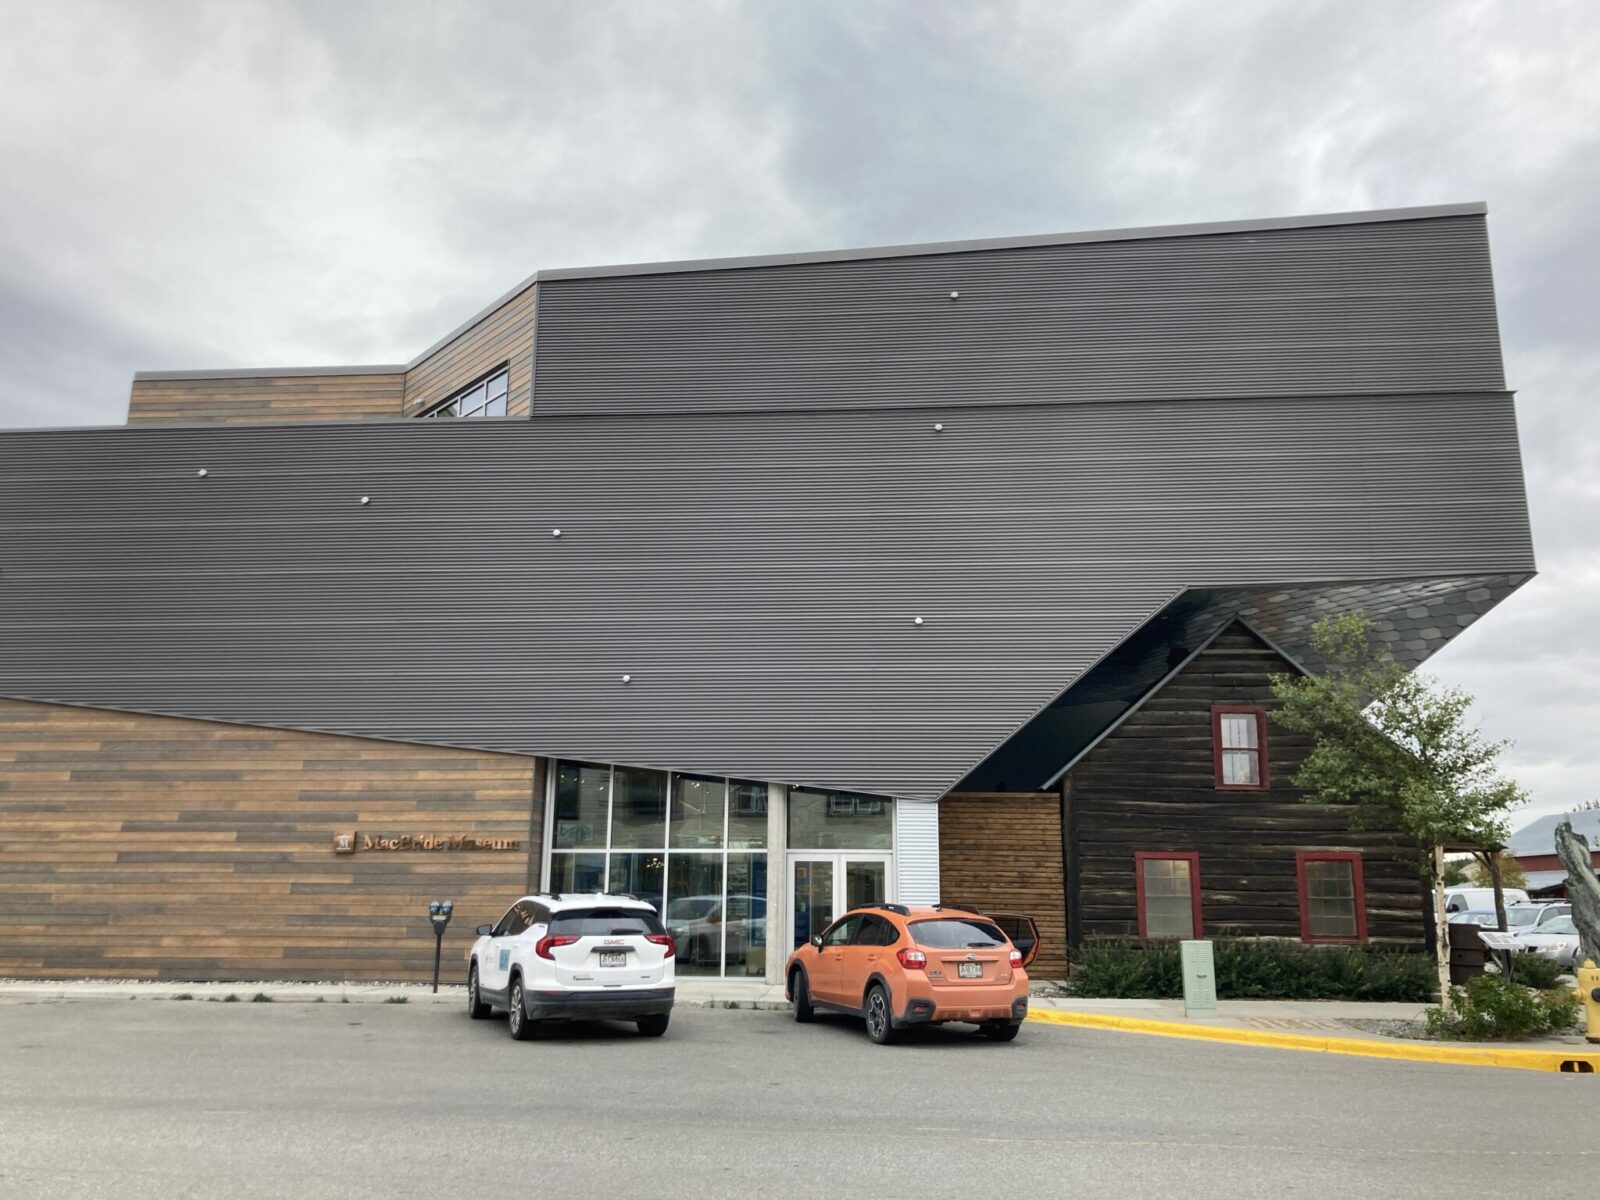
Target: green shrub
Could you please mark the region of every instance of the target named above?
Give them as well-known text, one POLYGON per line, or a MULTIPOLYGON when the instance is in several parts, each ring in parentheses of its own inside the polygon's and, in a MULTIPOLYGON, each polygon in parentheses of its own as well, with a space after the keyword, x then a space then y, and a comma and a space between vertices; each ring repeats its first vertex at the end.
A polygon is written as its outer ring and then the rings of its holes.
POLYGON ((1500 976, 1482 975, 1470 980, 1464 988, 1451 988, 1455 1008, 1448 1012, 1441 1008, 1430 1008, 1425 1015, 1429 1035, 1441 1038, 1473 1040, 1524 1038, 1569 1028, 1577 1021, 1581 1006, 1579 997, 1568 989, 1558 988, 1540 992, 1500 976))
MULTIPOLYGON (((1354 946, 1321 947, 1274 939, 1225 938, 1212 941, 1217 993, 1222 999, 1326 999, 1425 1002, 1436 994, 1432 961, 1421 955, 1370 951, 1354 946)), ((1083 997, 1174 998, 1183 994, 1178 946, 1171 942, 1106 942, 1090 943, 1072 955, 1069 991, 1083 997)))
POLYGON ((265 993, 259 992, 252 997, 252 1003, 269 1003, 273 1002, 273 997, 265 993))
POLYGON ((1565 970, 1555 959, 1535 952, 1522 952, 1512 955, 1511 979, 1526 986, 1541 990, 1554 987, 1565 970))

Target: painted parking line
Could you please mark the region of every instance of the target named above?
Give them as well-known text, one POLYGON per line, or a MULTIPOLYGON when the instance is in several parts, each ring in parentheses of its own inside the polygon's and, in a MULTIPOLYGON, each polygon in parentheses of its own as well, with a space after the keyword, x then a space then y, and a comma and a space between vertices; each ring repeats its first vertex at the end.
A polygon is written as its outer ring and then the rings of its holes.
POLYGON ((1027 1019, 1043 1023, 1292 1050, 1407 1061, 1528 1070, 1600 1074, 1600 1049, 1567 1048, 1547 1051, 1433 1043, 1411 1043, 1236 1029, 1113 1015, 1032 1008, 1027 1019))

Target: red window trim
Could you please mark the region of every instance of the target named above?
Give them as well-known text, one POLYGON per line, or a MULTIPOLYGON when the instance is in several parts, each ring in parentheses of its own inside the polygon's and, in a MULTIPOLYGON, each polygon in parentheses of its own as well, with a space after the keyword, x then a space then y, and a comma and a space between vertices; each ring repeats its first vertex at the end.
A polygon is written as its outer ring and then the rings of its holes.
POLYGON ((1215 705, 1211 708, 1214 757, 1214 784, 1217 789, 1235 791, 1265 791, 1270 789, 1269 768, 1267 709, 1259 706, 1215 705), (1256 719, 1258 743, 1257 752, 1260 783, 1256 784, 1227 784, 1223 782, 1223 750, 1221 731, 1221 718, 1226 715, 1253 715, 1256 719))
POLYGON ((1203 932, 1201 890, 1198 851, 1135 851, 1136 908, 1139 940, 1148 940, 1145 906, 1145 888, 1143 867, 1145 860, 1186 860, 1190 865, 1193 938, 1200 938, 1203 932))
POLYGON ((1296 869, 1301 925, 1301 940, 1305 942, 1328 943, 1365 944, 1368 939, 1362 854, 1355 851, 1304 851, 1296 853, 1296 869), (1355 906, 1356 937, 1313 936, 1311 932, 1307 889, 1306 864, 1320 861, 1350 862, 1355 906))

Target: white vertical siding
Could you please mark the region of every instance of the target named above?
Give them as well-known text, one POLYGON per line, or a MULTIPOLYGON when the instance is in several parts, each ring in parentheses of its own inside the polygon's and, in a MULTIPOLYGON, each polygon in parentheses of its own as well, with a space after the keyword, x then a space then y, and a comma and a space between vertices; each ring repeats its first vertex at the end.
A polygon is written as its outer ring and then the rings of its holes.
POLYGON ((912 904, 934 904, 940 900, 938 803, 897 799, 895 805, 895 862, 897 881, 896 901, 912 904))

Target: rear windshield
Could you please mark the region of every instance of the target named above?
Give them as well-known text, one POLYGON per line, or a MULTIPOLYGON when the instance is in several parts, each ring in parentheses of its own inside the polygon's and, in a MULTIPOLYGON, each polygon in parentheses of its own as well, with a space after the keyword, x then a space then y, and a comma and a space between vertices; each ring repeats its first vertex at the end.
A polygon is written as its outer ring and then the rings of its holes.
POLYGON ((563 910, 551 917, 550 931, 552 935, 575 936, 619 936, 637 934, 660 934, 665 931, 655 913, 637 909, 606 908, 563 910))
POLYGON ((1541 910, 1530 908, 1519 909, 1510 907, 1507 911, 1507 925, 1512 928, 1534 924, 1540 915, 1541 910))
POLYGON ((942 918, 911 922, 909 927, 916 942, 923 946, 938 949, 963 949, 986 948, 1005 945, 1007 939, 997 926, 988 920, 973 918, 956 919, 942 918))

